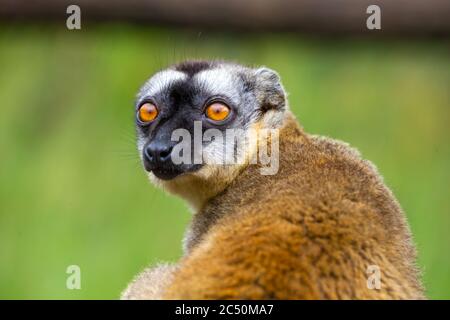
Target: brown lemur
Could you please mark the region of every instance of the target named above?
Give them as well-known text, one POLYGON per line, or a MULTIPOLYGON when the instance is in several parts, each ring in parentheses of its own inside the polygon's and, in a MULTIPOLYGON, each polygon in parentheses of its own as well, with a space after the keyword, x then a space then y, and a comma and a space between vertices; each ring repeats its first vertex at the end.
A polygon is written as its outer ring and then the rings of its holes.
MULTIPOLYGON (((373 165, 345 143, 305 133, 288 107, 285 92, 277 73, 267 68, 252 68, 222 61, 188 61, 158 72, 146 82, 139 92, 136 107, 138 150, 151 181, 171 193, 185 198, 195 212, 184 241, 184 255, 177 264, 160 264, 141 273, 122 294, 122 299, 422 299, 424 295, 415 261, 416 255, 409 228, 400 206, 373 165), (261 174, 262 163, 250 161, 258 153, 259 143, 240 150, 243 161, 226 163, 218 161, 237 148, 227 148, 223 139, 200 139, 201 148, 200 161, 176 163, 173 159, 177 141, 173 141, 172 133, 178 128, 194 135, 195 122, 200 123, 203 134, 210 128, 219 134, 231 129, 260 132, 266 129, 278 130, 278 151, 271 147, 270 154, 278 153, 278 166, 276 174, 261 174), (377 276, 378 286, 371 285, 373 276, 377 276)), ((258 141, 270 143, 272 136, 256 135, 258 141)), ((191 160, 200 152, 193 151, 186 157, 191 160)))

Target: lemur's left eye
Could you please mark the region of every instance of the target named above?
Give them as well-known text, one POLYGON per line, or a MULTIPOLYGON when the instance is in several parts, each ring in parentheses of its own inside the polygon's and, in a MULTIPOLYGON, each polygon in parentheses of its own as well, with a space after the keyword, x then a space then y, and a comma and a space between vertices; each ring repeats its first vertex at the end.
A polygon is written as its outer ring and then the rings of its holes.
POLYGON ((154 104, 150 103, 143 103, 145 104, 141 105, 138 111, 138 116, 139 120, 143 123, 149 123, 153 121, 157 116, 158 114, 158 110, 154 104))
POLYGON ((226 119, 229 116, 230 112, 230 108, 226 105, 222 103, 218 102, 215 102, 211 104, 205 109, 205 115, 210 119, 214 121, 222 121, 226 119))

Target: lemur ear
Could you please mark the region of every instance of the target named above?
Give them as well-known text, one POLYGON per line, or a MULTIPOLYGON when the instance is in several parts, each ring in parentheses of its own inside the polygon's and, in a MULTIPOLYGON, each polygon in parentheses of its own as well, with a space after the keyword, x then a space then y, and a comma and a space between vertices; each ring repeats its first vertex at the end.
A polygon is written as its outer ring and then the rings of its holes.
POLYGON ((261 107, 264 112, 270 109, 284 109, 286 102, 286 95, 279 76, 276 72, 266 67, 262 67, 255 70, 255 75, 256 77, 255 86, 257 98, 260 100, 261 107))

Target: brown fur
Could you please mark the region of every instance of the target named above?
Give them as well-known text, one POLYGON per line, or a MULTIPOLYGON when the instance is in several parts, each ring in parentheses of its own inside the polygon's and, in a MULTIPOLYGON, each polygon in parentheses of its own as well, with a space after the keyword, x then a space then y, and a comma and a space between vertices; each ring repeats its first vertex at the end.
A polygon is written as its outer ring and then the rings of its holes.
POLYGON ((303 133, 293 118, 289 117, 280 135, 280 171, 271 177, 258 174, 256 166, 250 166, 222 193, 208 202, 202 210, 196 214, 192 226, 196 235, 190 246, 190 252, 180 263, 180 267, 164 297, 172 299, 401 299, 424 298, 415 263, 415 254, 410 235, 403 213, 389 189, 385 187, 374 167, 368 162, 361 159, 356 151, 341 143, 303 133), (370 265, 378 265, 381 270, 381 290, 368 289, 366 269, 370 265))
MULTIPOLYGON (((404 215, 396 200, 371 163, 361 159, 357 151, 340 142, 304 133, 289 111, 280 132, 280 166, 278 174, 270 176, 261 175, 257 165, 249 165, 220 193, 207 201, 194 217, 186 246, 188 251, 179 263, 177 271, 166 269, 170 285, 158 292, 158 298, 177 299, 420 299, 424 297, 415 263, 415 251, 404 215), (381 289, 368 289, 366 269, 371 265, 378 265, 381 271, 381 289)), ((152 294, 141 298, 156 298, 152 294)), ((140 286, 155 285, 147 282, 140 286)))

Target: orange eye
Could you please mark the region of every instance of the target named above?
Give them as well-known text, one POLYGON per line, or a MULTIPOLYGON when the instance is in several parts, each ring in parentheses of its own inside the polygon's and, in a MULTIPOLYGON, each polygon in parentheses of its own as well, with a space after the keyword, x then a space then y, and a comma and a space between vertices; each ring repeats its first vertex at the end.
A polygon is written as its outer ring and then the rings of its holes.
POLYGON ((210 119, 216 121, 220 121, 224 120, 229 116, 230 112, 230 108, 224 104, 219 102, 215 102, 208 106, 205 111, 206 116, 210 119))
POLYGON ((152 121, 157 117, 158 113, 158 111, 155 105, 151 103, 145 103, 140 107, 138 112, 139 120, 144 123, 148 123, 152 121))

